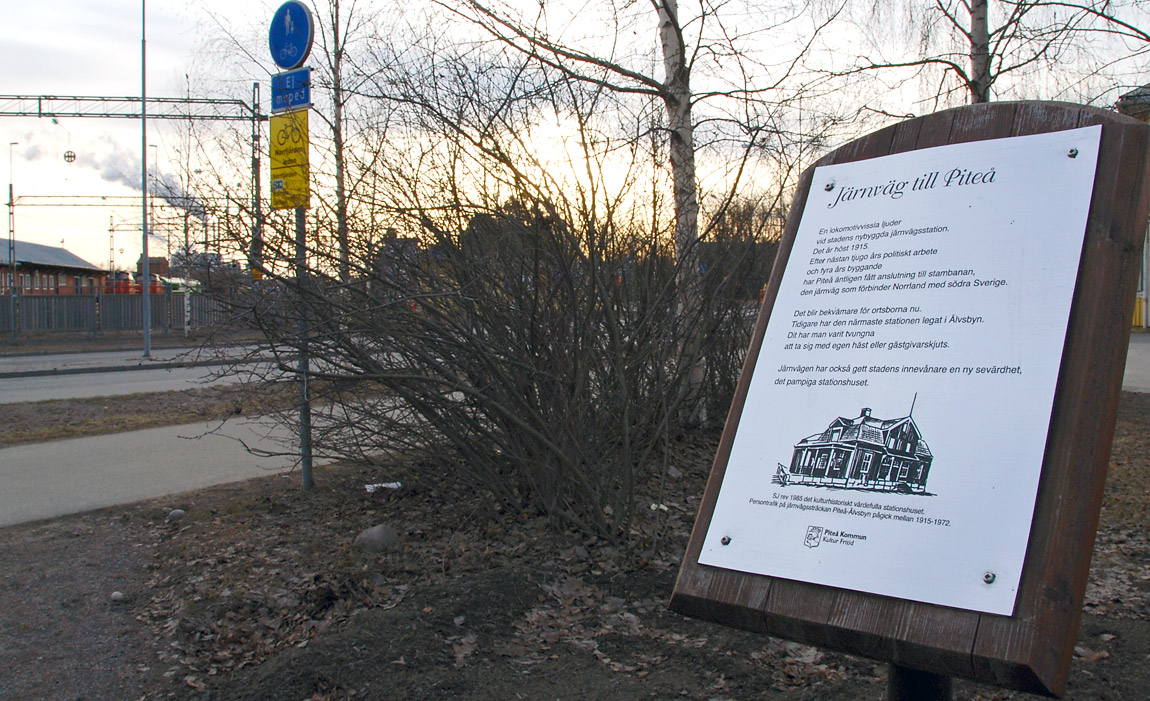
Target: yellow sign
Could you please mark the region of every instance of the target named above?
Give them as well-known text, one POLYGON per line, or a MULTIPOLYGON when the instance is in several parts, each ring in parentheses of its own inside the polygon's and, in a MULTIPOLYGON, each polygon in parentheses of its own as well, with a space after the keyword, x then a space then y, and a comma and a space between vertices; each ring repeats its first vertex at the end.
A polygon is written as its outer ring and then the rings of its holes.
POLYGON ((309 149, 308 126, 308 109, 270 116, 270 129, 271 209, 306 208, 310 206, 309 171, 308 165, 309 149))

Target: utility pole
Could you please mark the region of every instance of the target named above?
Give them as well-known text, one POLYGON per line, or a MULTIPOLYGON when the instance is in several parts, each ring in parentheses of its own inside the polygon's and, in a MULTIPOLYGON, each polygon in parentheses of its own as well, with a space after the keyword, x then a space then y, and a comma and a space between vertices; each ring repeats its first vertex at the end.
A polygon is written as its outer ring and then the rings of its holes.
POLYGON ((10 160, 9 166, 8 219, 8 242, 10 275, 8 288, 9 294, 9 317, 12 328, 12 334, 14 341, 19 339, 19 328, 16 316, 16 294, 17 278, 14 235, 13 156, 13 147, 20 142, 9 142, 10 160))
POLYGON ((141 217, 142 241, 141 270, 143 333, 144 344, 143 357, 150 358, 151 352, 151 321, 149 249, 148 244, 149 232, 147 218, 148 191, 147 174, 147 138, 146 67, 146 1, 141 0, 141 96, 140 101, 141 115, 141 182, 142 194, 141 217))
POLYGON ((252 155, 252 232, 249 257, 249 268, 254 282, 262 279, 263 253, 262 228, 260 162, 259 158, 260 153, 259 105, 260 95, 259 82, 253 82, 252 95, 252 121, 251 125, 252 155))

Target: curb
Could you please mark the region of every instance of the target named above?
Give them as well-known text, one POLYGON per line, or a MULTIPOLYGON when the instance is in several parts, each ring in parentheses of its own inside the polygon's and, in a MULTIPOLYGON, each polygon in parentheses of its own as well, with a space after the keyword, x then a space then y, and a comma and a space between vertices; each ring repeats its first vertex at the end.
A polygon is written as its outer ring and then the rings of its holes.
POLYGON ((35 370, 0 372, 0 379, 12 379, 38 377, 134 371, 218 366, 264 362, 265 359, 239 360, 178 361, 165 361, 146 364, 134 365, 93 366, 70 368, 54 368, 35 370))

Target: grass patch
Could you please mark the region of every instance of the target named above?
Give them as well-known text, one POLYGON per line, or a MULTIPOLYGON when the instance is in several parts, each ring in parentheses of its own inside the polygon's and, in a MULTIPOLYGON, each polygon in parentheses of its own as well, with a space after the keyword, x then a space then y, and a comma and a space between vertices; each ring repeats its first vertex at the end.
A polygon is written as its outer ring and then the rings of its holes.
POLYGON ((231 415, 260 415, 289 408, 297 399, 295 387, 287 383, 265 385, 227 385, 170 392, 146 393, 109 397, 50 400, 0 405, 0 448, 21 444, 87 436, 101 435, 203 421, 221 420, 231 415))

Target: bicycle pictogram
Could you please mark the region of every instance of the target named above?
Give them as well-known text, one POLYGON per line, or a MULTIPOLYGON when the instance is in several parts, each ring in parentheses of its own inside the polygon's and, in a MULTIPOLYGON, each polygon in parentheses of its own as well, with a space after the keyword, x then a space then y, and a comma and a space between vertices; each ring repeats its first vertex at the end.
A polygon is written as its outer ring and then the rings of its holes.
POLYGON ((299 145, 303 139, 302 131, 294 122, 290 121, 277 132, 276 139, 278 146, 285 146, 289 141, 293 144, 299 145))
POLYGON ((299 53, 298 47, 293 43, 289 43, 281 48, 277 55, 281 60, 286 59, 293 59, 297 57, 299 53))

